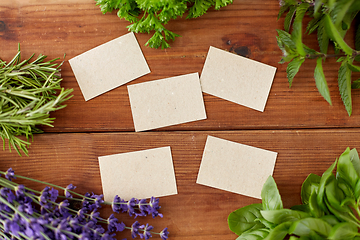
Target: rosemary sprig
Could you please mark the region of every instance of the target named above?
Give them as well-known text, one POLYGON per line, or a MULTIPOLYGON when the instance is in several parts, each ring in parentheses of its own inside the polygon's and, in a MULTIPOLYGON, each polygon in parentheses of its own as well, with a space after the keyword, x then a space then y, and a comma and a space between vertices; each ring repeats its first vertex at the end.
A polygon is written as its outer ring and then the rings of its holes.
POLYGON ((45 62, 47 56, 40 54, 35 60, 31 62, 34 54, 28 59, 21 61, 21 52, 19 45, 18 52, 12 60, 8 63, 0 59, 0 135, 3 141, 4 149, 6 140, 8 140, 9 148, 9 152, 13 147, 21 157, 20 149, 28 156, 27 148, 30 144, 29 139, 35 133, 40 133, 43 131, 35 126, 38 125, 54 126, 52 124, 55 118, 50 118, 50 112, 61 109, 65 107, 62 103, 72 97, 70 94, 74 89, 65 89, 60 87, 61 78, 60 69, 63 63, 54 63, 60 58, 56 58, 45 62), (26 137, 26 141, 17 137, 22 135, 26 137))

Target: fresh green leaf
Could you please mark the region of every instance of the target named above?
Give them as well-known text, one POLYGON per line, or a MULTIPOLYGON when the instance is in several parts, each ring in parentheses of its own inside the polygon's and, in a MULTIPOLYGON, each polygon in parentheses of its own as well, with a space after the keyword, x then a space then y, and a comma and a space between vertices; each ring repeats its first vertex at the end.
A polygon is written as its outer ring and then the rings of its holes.
POLYGON ((339 223, 339 220, 333 215, 325 215, 319 218, 325 221, 332 226, 334 226, 339 223))
POLYGON ((341 97, 349 116, 351 116, 352 112, 352 108, 351 89, 351 70, 349 69, 347 61, 343 61, 343 62, 340 67, 338 75, 338 81, 339 89, 341 97))
POLYGON ((360 66, 357 66, 350 63, 348 63, 348 67, 351 71, 356 72, 360 72, 360 66))
POLYGON ((352 89, 359 89, 360 87, 360 78, 354 81, 353 82, 351 86, 352 89))
POLYGON ((289 234, 294 234, 300 236, 310 236, 311 232, 314 231, 321 235, 325 237, 328 236, 332 228, 330 224, 329 224, 325 221, 321 219, 315 218, 306 218, 297 221, 293 223, 289 229, 289 234))
POLYGON ((294 18, 296 9, 296 6, 292 6, 289 8, 289 12, 286 15, 286 16, 284 20, 284 30, 287 32, 291 31, 290 30, 291 24, 294 18))
POLYGON ((328 50, 329 41, 329 37, 326 31, 325 24, 325 19, 323 16, 319 22, 319 24, 317 34, 317 38, 320 49, 320 52, 326 54, 328 50))
POLYGON ((337 185, 337 182, 335 178, 331 178, 331 179, 326 187, 325 193, 329 203, 331 204, 333 208, 339 211, 344 212, 349 211, 349 207, 347 206, 342 206, 341 203, 345 198, 345 195, 337 185))
POLYGON ((356 30, 355 41, 355 49, 358 51, 360 51, 360 22, 358 23, 357 24, 356 30))
POLYGON ((336 178, 338 179, 342 179, 354 189, 356 184, 359 179, 359 176, 350 159, 350 148, 347 148, 341 155, 338 160, 337 169, 337 173, 336 178))
POLYGON ((330 94, 326 79, 323 71, 322 62, 322 58, 318 58, 317 60, 317 64, 314 72, 314 76, 316 85, 319 92, 330 105, 332 105, 331 100, 330 94))
POLYGON ((265 238, 269 233, 269 229, 265 228, 261 228, 263 229, 255 229, 257 230, 242 233, 236 240, 261 240, 265 238))
POLYGON ((325 20, 325 28, 330 39, 334 41, 338 46, 343 51, 348 55, 352 55, 353 51, 351 47, 349 47, 342 37, 328 14, 325 14, 324 18, 325 20))
POLYGON ((344 222, 338 224, 333 227, 328 237, 328 239, 333 240, 338 240, 355 239, 353 238, 360 235, 358 232, 358 228, 355 224, 348 222, 344 222))
POLYGON ((289 9, 290 5, 289 4, 285 4, 281 6, 279 11, 277 20, 279 20, 282 15, 289 9))
POLYGON ((313 33, 317 28, 318 30, 318 28, 320 24, 321 18, 313 18, 308 24, 306 28, 306 30, 308 33, 309 34, 313 33))
POLYGON ((302 64, 305 60, 304 58, 296 57, 288 64, 286 72, 287 72, 287 76, 289 84, 289 87, 293 86, 292 85, 293 80, 295 76, 298 72, 302 64))
POLYGON ((313 190, 310 196, 308 206, 309 204, 309 209, 312 216, 315 217, 319 218, 323 216, 324 215, 324 211, 319 207, 317 200, 317 195, 316 190, 313 190))
POLYGON ((333 172, 334 168, 335 169, 337 163, 337 159, 322 175, 320 182, 318 191, 317 200, 318 205, 323 211, 327 211, 324 201, 325 190, 326 186, 331 178, 332 177, 334 177, 333 172))
POLYGON ((291 222, 306 218, 311 216, 307 213, 301 211, 297 211, 288 209, 280 209, 278 210, 264 210, 260 211, 262 216, 268 221, 276 224, 280 224, 283 222, 291 222))
POLYGON ((275 181, 271 175, 270 175, 264 184, 261 193, 262 202, 262 206, 263 210, 275 210, 282 209, 283 207, 281 197, 276 184, 275 181))
POLYGON ((237 234, 238 235, 240 235, 245 232, 250 230, 254 230, 263 228, 265 226, 260 222, 254 220, 261 217, 262 204, 252 204, 236 210, 228 215, 228 223, 230 230, 237 234))
POLYGON ((355 1, 353 0, 338 0, 340 1, 336 1, 335 5, 332 11, 331 10, 333 17, 334 21, 334 25, 339 29, 344 19, 344 17, 348 14, 349 9, 353 3, 355 1))
POLYGON ((314 190, 317 191, 318 189, 321 177, 315 174, 311 173, 310 173, 303 183, 301 189, 301 199, 303 204, 305 204, 305 205, 309 203, 309 200, 311 195, 314 190))
POLYGON ((200 17, 201 16, 206 13, 209 8, 213 5, 213 1, 211 0, 194 0, 194 2, 193 6, 189 9, 189 13, 188 14, 187 19, 200 17))
POLYGON ((324 0, 315 0, 314 11, 314 16, 317 17, 318 17, 319 13, 319 11, 321 7, 323 4, 324 0))
POLYGON ((308 8, 310 7, 309 3, 301 3, 300 6, 297 7, 295 17, 293 24, 293 30, 291 34, 293 40, 296 46, 297 51, 301 56, 305 56, 305 52, 303 47, 302 38, 302 21, 308 8))
POLYGON ((290 225, 291 227, 291 222, 285 222, 280 224, 273 229, 271 229, 268 235, 264 240, 282 240, 288 235, 289 229, 290 225))

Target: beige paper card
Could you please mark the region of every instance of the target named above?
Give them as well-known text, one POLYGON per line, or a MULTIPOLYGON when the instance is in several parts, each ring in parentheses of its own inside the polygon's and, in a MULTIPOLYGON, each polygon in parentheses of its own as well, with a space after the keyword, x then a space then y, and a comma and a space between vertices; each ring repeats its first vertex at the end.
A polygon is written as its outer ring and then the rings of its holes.
POLYGON ((202 91, 209 94, 231 101, 259 111, 263 112, 265 107, 276 70, 276 68, 226 51, 218 49, 214 47, 210 47, 200 78, 202 91))
POLYGON ((128 86, 128 90, 135 129, 135 131, 142 131, 189 122, 199 120, 206 119, 206 114, 198 73, 194 73, 190 74, 184 75, 158 80, 128 86))
POLYGON ((105 201, 113 201, 115 194, 126 200, 133 198, 143 199, 142 198, 158 197, 177 194, 177 189, 170 147, 161 147, 163 148, 158 148, 140 151, 118 154, 99 157, 99 163, 104 197, 105 201))
POLYGON ((261 191, 263 185, 267 179, 273 172, 277 154, 276 152, 261 149, 210 136, 208 136, 197 179, 197 183, 208 186, 236 193, 256 198, 261 198, 261 191))
POLYGON ((151 72, 135 37, 134 33, 129 33, 81 54, 69 60, 70 64, 83 95, 86 101, 142 76, 151 72))

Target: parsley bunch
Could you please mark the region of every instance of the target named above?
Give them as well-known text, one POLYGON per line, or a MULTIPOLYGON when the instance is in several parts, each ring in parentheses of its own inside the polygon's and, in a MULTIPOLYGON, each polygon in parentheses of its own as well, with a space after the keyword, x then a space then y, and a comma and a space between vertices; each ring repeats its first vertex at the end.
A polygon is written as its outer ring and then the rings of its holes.
POLYGON ((145 45, 147 45, 152 48, 157 48, 161 47, 162 49, 170 47, 169 46, 168 40, 172 40, 180 36, 164 27, 171 19, 175 19, 179 16, 181 17, 186 12, 188 12, 187 19, 199 17, 206 13, 209 8, 213 6, 217 10, 233 2, 233 0, 96 0, 96 5, 100 6, 102 13, 110 12, 118 9, 117 16, 128 21, 133 24, 128 26, 129 31, 137 33, 150 33, 150 31, 154 31, 153 36, 149 39, 145 45))
POLYGON ((8 63, 0 59, 0 135, 3 141, 5 149, 5 139, 8 140, 10 152, 12 146, 21 156, 20 149, 27 155, 27 146, 30 144, 28 140, 33 134, 43 132, 35 125, 43 125, 52 126, 54 118, 49 118, 49 112, 54 111, 66 107, 62 103, 70 98, 69 94, 74 90, 66 89, 60 87, 61 78, 60 71, 62 63, 58 64, 54 62, 59 58, 44 62, 47 56, 40 54, 35 60, 31 62, 33 55, 28 59, 21 61, 21 53, 19 48, 18 52, 12 60, 8 63), (27 141, 17 137, 21 135, 26 136, 27 141))
POLYGON ((306 59, 316 59, 316 66, 314 72, 314 76, 317 88, 320 93, 330 105, 332 104, 327 82, 323 70, 323 62, 328 58, 336 58, 341 64, 338 73, 338 84, 341 97, 347 111, 350 117, 352 110, 351 88, 360 88, 360 79, 356 80, 352 82, 351 76, 353 72, 360 72, 360 66, 354 65, 354 61, 360 61, 360 27, 357 27, 356 34, 356 39, 354 48, 350 47, 344 40, 345 35, 351 26, 360 9, 360 0, 280 0, 280 4, 279 19, 285 12, 284 30, 277 30, 278 34, 277 38, 279 48, 283 51, 283 56, 280 63, 289 62, 287 69, 287 76, 290 87, 295 76, 306 59), (311 19, 307 25, 306 30, 308 34, 316 32, 319 46, 319 50, 312 49, 303 44, 302 37, 303 33, 302 30, 304 17, 307 13, 311 19), (331 42, 334 46, 335 54, 328 54, 328 49, 331 42))

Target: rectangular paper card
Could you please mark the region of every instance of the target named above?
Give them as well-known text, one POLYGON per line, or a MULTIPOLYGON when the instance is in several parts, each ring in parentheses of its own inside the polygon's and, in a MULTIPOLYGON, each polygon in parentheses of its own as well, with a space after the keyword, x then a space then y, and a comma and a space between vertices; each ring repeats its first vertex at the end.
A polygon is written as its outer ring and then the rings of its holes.
POLYGON ((267 101, 270 90, 276 70, 276 68, 232 53, 212 47, 210 47, 200 78, 202 90, 204 92, 248 107, 263 112, 267 101))
POLYGON ((131 81, 151 72, 144 57, 134 34, 135 33, 129 33, 81 54, 69 60, 70 64, 85 100, 87 101, 106 92, 131 81))
POLYGON ((210 136, 208 136, 197 179, 197 183, 208 186, 256 198, 261 198, 261 193, 262 187, 266 180, 273 172, 277 154, 276 152, 261 149, 210 136))
POLYGON ((171 151, 170 147, 161 147, 163 148, 158 148, 140 151, 118 154, 99 157, 99 162, 104 199, 106 201, 112 201, 116 195, 126 200, 129 200, 134 197, 140 199, 154 197, 158 197, 177 194, 177 189, 171 151))
POLYGON ((135 131, 142 131, 154 129, 167 126, 199 120, 206 119, 206 114, 198 73, 194 73, 190 74, 184 75, 158 80, 128 86, 128 90, 135 131))

